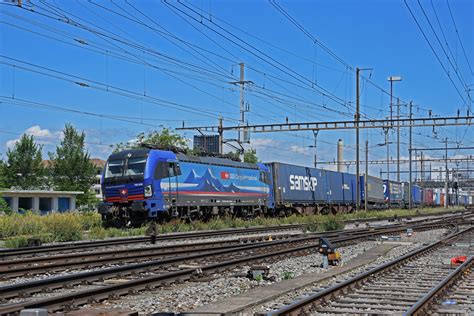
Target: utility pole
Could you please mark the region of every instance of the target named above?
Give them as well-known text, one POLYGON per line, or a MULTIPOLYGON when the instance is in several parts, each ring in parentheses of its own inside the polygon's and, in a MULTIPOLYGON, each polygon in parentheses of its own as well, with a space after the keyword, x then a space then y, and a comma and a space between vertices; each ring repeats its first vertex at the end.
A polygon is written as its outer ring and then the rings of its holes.
MULTIPOLYGON (((410 122, 409 131, 409 192, 408 196, 409 200, 409 209, 412 209, 412 122, 410 122)), ((410 101, 409 108, 409 115, 410 121, 412 118, 412 101, 410 101)))
MULTIPOLYGON (((424 170, 423 157, 423 153, 421 150, 420 155, 420 183, 423 188, 424 174, 424 170)), ((421 208, 423 208, 424 204, 424 195, 421 200, 421 208)))
POLYGON ((223 120, 222 116, 219 116, 218 122, 218 126, 219 144, 219 154, 223 155, 223 143, 224 139, 223 130, 223 120))
MULTIPOLYGON (((360 69, 356 67, 356 112, 355 116, 356 128, 356 211, 360 211, 360 183, 359 162, 359 116, 360 111, 359 78, 360 69)), ((368 182, 366 178, 364 182, 368 182)), ((367 195, 367 192, 365 192, 365 195, 367 195)))
MULTIPOLYGON (((240 63, 240 82, 239 80, 240 88, 240 121, 241 125, 245 125, 245 110, 244 89, 245 82, 244 75, 244 63, 240 63)), ((239 131, 238 139, 241 144, 244 140, 244 131, 239 131)))
MULTIPOLYGON (((391 76, 386 79, 390 82, 390 118, 391 124, 393 127, 393 82, 396 81, 401 81, 403 77, 399 76, 391 76)), ((389 140, 388 129, 386 133, 387 153, 387 179, 390 180, 389 163, 388 164, 389 156, 389 140)), ((399 127, 397 127, 397 133, 398 137, 397 142, 397 158, 399 161, 399 127)), ((399 106, 399 98, 397 98, 397 107, 398 105, 397 114, 397 119, 400 119, 399 106)), ((397 166, 397 179, 398 183, 400 181, 399 168, 399 163, 397 166)))
POLYGON ((423 153, 421 150, 420 155, 420 180, 421 184, 423 184, 424 178, 424 168, 423 157, 423 153))
MULTIPOLYGON (((368 188, 368 180, 367 182, 368 176, 368 140, 366 140, 365 153, 365 177, 366 181, 364 181, 364 190, 366 193, 364 194, 367 194, 368 188)), ((368 198, 364 199, 364 207, 365 211, 368 211, 368 198)))
POLYGON ((387 154, 386 160, 387 158, 387 179, 390 180, 390 172, 389 151, 389 129, 388 127, 385 131, 385 138, 387 154))
POLYGON ((317 168, 317 138, 319 131, 317 130, 315 131, 313 131, 314 141, 314 151, 315 149, 314 158, 314 168, 317 168))
POLYGON ((447 208, 448 208, 448 201, 449 197, 448 188, 448 179, 449 175, 448 166, 448 140, 449 139, 445 138, 445 179, 445 196, 444 207, 447 208))
MULTIPOLYGON (((400 183, 400 128, 398 125, 397 130, 397 182, 400 183)), ((400 100, 397 96, 397 117, 399 120, 400 116, 400 100)))

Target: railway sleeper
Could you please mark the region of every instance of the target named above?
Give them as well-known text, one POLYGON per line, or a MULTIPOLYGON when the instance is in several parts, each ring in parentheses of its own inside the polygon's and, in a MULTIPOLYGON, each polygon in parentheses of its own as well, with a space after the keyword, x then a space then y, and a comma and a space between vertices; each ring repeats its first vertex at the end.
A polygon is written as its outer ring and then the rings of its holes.
POLYGON ((332 309, 333 308, 353 308, 365 310, 379 309, 384 310, 400 312, 406 311, 407 307, 409 307, 411 303, 406 303, 402 306, 392 305, 388 305, 377 303, 379 302, 372 304, 368 304, 364 302, 352 303, 342 303, 338 302, 331 304, 332 309))

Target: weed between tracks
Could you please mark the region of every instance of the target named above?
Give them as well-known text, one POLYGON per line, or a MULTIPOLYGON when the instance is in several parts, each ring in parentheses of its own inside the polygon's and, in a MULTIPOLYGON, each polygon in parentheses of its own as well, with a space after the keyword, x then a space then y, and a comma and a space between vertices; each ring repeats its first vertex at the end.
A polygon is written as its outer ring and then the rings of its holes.
MULTIPOLYGON (((29 238, 36 238, 44 242, 50 242, 75 241, 83 239, 104 239, 110 237, 123 237, 144 235, 146 227, 122 230, 113 228, 104 229, 101 225, 100 215, 94 212, 77 212, 48 214, 42 216, 33 212, 27 212, 23 214, 13 214, 0 216, 0 238, 4 239, 4 247, 14 248, 26 246, 29 238)), ((430 214, 446 210, 442 208, 426 208, 422 210, 402 210, 398 209, 378 211, 361 211, 357 213, 332 215, 310 215, 304 216, 296 215, 280 218, 258 218, 246 220, 227 217, 223 218, 218 218, 205 222, 184 223, 180 221, 174 221, 158 226, 158 233, 164 233, 203 230, 215 230, 229 228, 241 228, 257 226, 273 226, 289 224, 306 224, 309 231, 324 231, 342 229, 344 220, 353 219, 380 218, 391 218, 396 215, 400 217, 418 214, 430 214)))

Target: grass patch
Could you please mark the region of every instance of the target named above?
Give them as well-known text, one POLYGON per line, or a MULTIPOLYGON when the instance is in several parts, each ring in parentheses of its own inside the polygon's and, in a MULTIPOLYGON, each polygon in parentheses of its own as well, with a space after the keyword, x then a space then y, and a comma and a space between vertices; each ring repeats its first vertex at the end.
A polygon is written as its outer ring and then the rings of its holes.
POLYGON ((333 215, 329 215, 321 222, 320 227, 320 231, 328 231, 339 230, 344 228, 344 224, 342 220, 333 215))
POLYGON ((17 236, 13 237, 10 237, 4 240, 4 247, 7 248, 19 248, 26 247, 28 244, 28 237, 26 236, 17 236))
POLYGON ((78 212, 62 213, 54 213, 42 216, 34 212, 27 212, 24 214, 17 213, 3 216, 0 216, 0 238, 7 240, 12 237, 27 236, 27 238, 34 236, 41 236, 42 242, 61 241, 72 241, 81 240, 83 236, 83 232, 94 227, 101 227, 100 215, 96 213, 82 213, 78 212))

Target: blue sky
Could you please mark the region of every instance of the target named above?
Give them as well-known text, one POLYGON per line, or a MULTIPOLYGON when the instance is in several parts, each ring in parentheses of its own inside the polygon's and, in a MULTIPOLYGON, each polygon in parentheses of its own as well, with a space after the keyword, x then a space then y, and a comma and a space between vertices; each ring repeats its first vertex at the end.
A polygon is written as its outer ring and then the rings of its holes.
MULTIPOLYGON (((183 125, 215 125, 220 114, 226 125, 235 125, 239 117, 239 89, 230 82, 238 81, 238 62, 246 63, 246 79, 253 82, 247 86, 245 97, 251 111, 245 115, 249 123, 292 122, 352 119, 355 99, 355 77, 352 71, 309 38, 286 18, 268 1, 217 1, 213 0, 182 2, 166 1, 78 1, 26 1, 23 8, 5 4, 0 5, 0 72, 0 154, 4 152, 24 132, 36 135, 44 147, 45 156, 59 142, 61 129, 67 121, 87 133, 88 149, 94 157, 106 158, 113 144, 133 139, 137 133, 164 126, 172 128, 183 125), (321 95, 320 89, 325 89, 330 97, 321 95), (64 111, 65 108, 83 113, 64 111)), ((374 68, 363 74, 382 89, 389 90, 388 75, 401 75, 404 81, 395 83, 394 94, 406 102, 413 100, 415 116, 427 116, 430 109, 434 115, 455 115, 458 109, 465 113, 467 107, 465 85, 473 85, 474 49, 474 2, 465 0, 447 1, 406 0, 441 60, 440 65, 403 1, 358 1, 340 0, 335 1, 280 1, 276 2, 321 43, 351 67, 374 68), (438 43, 422 11, 427 15, 442 44, 438 43), (460 96, 442 68, 447 68, 460 96)), ((320 160, 334 160, 337 138, 345 140, 345 159, 354 160, 354 131, 321 132, 318 136, 317 149, 309 148, 313 143, 313 133, 254 134, 250 146, 256 148, 261 161, 280 161, 312 166, 315 152, 320 160)), ((361 110, 369 118, 387 118, 390 100, 386 93, 362 79, 361 110)), ((472 145, 472 133, 469 128, 440 128, 433 130, 440 138, 449 137, 452 144, 472 145)), ((375 146, 385 142, 382 130, 362 131, 362 143, 369 139, 371 159, 386 159, 386 147, 375 146)), ((430 127, 415 130, 414 145, 419 148, 440 146, 430 127)), ((402 158, 407 156, 407 131, 402 131, 402 158)), ((390 156, 396 157, 395 146, 390 145, 390 156)), ((432 157, 442 157, 443 153, 429 152, 432 157)), ((378 173, 380 166, 372 166, 371 173, 378 173)), ((185 132, 184 136, 192 139, 193 132, 185 132)), ((460 151, 452 154, 462 155, 471 153, 460 151)), ((402 115, 406 113, 406 106, 401 106, 402 115)), ((391 130, 390 141, 394 140, 391 130)))

